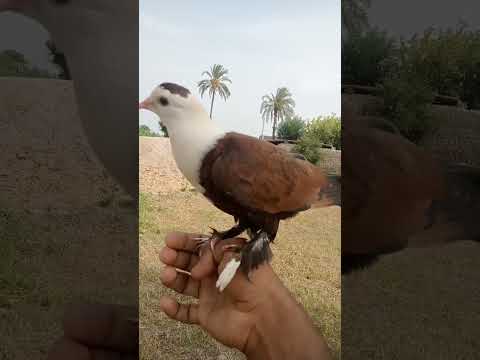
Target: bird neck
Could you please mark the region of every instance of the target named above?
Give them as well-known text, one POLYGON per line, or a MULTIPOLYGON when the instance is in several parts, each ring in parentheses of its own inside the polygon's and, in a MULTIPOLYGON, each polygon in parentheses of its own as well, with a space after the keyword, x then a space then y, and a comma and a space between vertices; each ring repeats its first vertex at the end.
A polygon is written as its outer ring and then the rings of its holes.
POLYGON ((172 152, 178 167, 184 175, 197 190, 203 193, 204 189, 200 184, 199 172, 205 155, 214 147, 219 139, 225 135, 224 131, 207 116, 192 115, 187 119, 169 119, 165 125, 167 128, 171 143, 172 148, 172 152))

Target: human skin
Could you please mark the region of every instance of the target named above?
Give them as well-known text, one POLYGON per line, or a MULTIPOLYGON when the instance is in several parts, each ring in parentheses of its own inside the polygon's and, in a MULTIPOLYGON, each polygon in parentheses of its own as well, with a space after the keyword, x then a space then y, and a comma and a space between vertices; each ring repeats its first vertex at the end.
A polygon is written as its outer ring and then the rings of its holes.
POLYGON ((134 307, 105 304, 82 304, 71 305, 66 311, 63 327, 64 335, 52 347, 48 356, 48 360, 61 360, 65 359, 76 360, 89 360, 96 359, 121 360, 138 359, 138 322, 130 320, 138 317, 138 309, 134 307))
POLYGON ((167 316, 179 321, 200 326, 213 337, 224 344, 238 349, 247 355, 249 360, 264 359, 331 359, 329 349, 302 306, 297 303, 291 294, 274 272, 269 264, 262 265, 251 274, 250 281, 241 273, 236 274, 232 281, 222 293, 214 286, 218 275, 235 253, 223 250, 223 246, 235 244, 240 247, 246 243, 244 239, 236 238, 217 243, 215 247, 215 255, 210 251, 203 251, 200 259, 194 252, 196 244, 194 239, 195 235, 182 233, 173 233, 168 235, 165 241, 166 246, 160 251, 160 259, 166 266, 161 275, 162 284, 180 293, 199 300, 194 303, 180 304, 172 297, 165 296, 160 299, 160 306, 167 316), (175 268, 191 272, 191 276, 177 272, 175 268), (215 259, 219 259, 218 265, 215 259))
MULTIPOLYGON (((162 262, 166 265, 161 274, 160 279, 165 286, 197 300, 194 304, 180 304, 172 297, 165 296, 160 299, 160 305, 165 314, 173 319, 186 323, 200 326, 214 338, 226 345, 238 349, 247 355, 248 360, 266 360, 273 359, 324 360, 331 359, 328 347, 301 305, 299 305, 268 264, 262 265, 251 274, 250 281, 241 273, 235 275, 232 281, 223 292, 219 292, 215 285, 218 275, 232 257, 237 256, 231 249, 224 251, 224 245, 244 246, 245 240, 238 238, 226 240, 216 244, 214 252, 203 250, 200 258, 196 253, 195 234, 173 233, 166 236, 165 245, 159 255, 162 262), (176 271, 176 269, 191 272, 191 276, 176 271)), ((47 360, 58 360, 68 358, 74 360, 107 359, 138 359, 138 324, 132 320, 138 316, 138 309, 114 305, 83 304, 73 306, 67 311, 64 323, 64 335, 53 347, 47 360)))

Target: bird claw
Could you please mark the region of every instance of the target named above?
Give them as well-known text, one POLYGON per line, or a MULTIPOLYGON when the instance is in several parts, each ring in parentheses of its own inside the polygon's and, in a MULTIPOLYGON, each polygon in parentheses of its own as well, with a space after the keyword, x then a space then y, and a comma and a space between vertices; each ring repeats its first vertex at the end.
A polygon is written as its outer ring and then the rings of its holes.
POLYGON ((210 226, 211 231, 211 235, 210 238, 213 239, 213 238, 218 239, 222 239, 222 233, 211 227, 210 226))
POLYGON ((195 252, 197 252, 200 256, 201 254, 201 250, 211 239, 211 237, 203 236, 199 236, 199 237, 192 238, 197 242, 195 246, 195 252))
POLYGON ((193 240, 197 241, 197 243, 195 247, 195 249, 199 256, 201 256, 203 247, 207 245, 207 242, 210 246, 210 248, 214 257, 215 261, 217 261, 218 262, 215 256, 215 253, 214 248, 217 242, 220 238, 219 238, 214 234, 219 233, 214 229, 212 227, 213 233, 212 231, 212 236, 209 237, 205 236, 201 236, 193 238, 193 240))
POLYGON ((181 269, 177 268, 175 268, 176 272, 182 274, 186 275, 191 276, 191 272, 181 269))
POLYGON ((228 244, 230 245, 225 245, 222 247, 222 251, 224 252, 229 250, 232 249, 236 252, 240 252, 238 251, 241 250, 242 246, 235 244, 228 244))

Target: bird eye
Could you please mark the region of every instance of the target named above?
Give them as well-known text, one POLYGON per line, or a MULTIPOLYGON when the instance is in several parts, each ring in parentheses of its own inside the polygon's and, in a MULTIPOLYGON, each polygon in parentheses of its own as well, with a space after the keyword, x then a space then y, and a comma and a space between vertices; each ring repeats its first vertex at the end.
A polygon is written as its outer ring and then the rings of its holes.
POLYGON ((167 98, 162 96, 162 97, 159 98, 159 103, 163 106, 167 106, 169 103, 167 98))

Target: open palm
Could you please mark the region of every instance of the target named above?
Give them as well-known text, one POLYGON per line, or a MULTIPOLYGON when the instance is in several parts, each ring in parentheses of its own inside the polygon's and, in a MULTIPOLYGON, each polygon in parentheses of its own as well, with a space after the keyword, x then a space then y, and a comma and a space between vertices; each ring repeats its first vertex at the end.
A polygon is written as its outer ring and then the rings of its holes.
POLYGON ((179 321, 200 326, 216 339, 226 345, 244 351, 251 339, 252 330, 258 319, 262 307, 266 305, 265 286, 272 283, 272 276, 276 278, 269 265, 262 266, 253 273, 250 282, 242 274, 237 274, 229 285, 223 292, 219 292, 215 285, 219 273, 235 253, 222 251, 223 246, 230 244, 244 245, 244 240, 237 238, 224 241, 215 247, 215 258, 222 260, 217 264, 211 251, 203 251, 201 258, 194 253, 196 243, 194 239, 195 235, 180 233, 174 233, 167 236, 166 243, 160 254, 161 261, 167 265, 162 274, 161 279, 163 284, 177 292, 198 299, 197 303, 179 304, 173 297, 162 297, 161 302, 161 307, 168 316, 179 321), (191 276, 176 271, 175 268, 191 272, 191 276))

